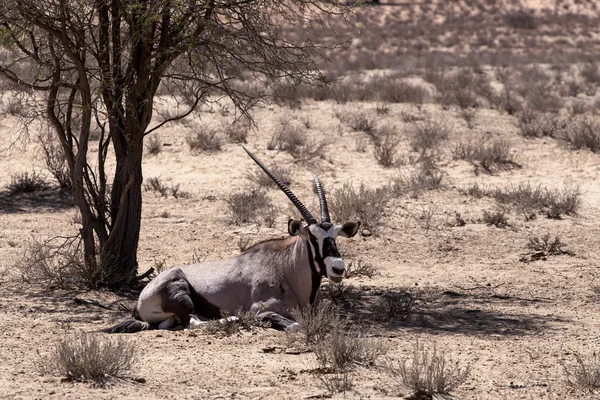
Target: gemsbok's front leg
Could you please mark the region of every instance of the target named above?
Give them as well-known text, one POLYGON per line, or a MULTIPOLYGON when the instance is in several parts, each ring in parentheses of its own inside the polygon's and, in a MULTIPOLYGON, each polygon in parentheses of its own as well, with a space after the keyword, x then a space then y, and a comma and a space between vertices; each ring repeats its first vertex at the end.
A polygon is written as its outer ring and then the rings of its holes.
POLYGON ((289 332, 296 332, 299 328, 299 324, 295 321, 289 318, 287 318, 273 311, 265 311, 257 315, 261 320, 266 321, 270 323, 272 328, 279 330, 283 330, 289 332))

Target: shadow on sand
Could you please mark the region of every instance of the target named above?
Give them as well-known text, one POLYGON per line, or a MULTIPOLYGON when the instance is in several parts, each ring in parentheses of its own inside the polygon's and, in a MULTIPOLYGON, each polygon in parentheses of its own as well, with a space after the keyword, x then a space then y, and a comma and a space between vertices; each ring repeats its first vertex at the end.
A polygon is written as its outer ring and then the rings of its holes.
POLYGON ((460 293, 452 291, 420 291, 406 288, 386 289, 364 286, 359 288, 326 290, 326 295, 341 308, 342 314, 352 320, 384 332, 393 334, 393 331, 407 329, 431 333, 456 333, 470 335, 489 335, 501 337, 510 337, 533 334, 552 329, 551 323, 566 322, 556 317, 527 312, 528 307, 547 300, 522 298, 482 293, 460 293))
POLYGON ((71 194, 59 189, 48 189, 29 193, 24 193, 12 195, 6 191, 0 191, 0 212, 5 213, 21 213, 45 211, 55 212, 56 211, 62 211, 74 207, 71 194))

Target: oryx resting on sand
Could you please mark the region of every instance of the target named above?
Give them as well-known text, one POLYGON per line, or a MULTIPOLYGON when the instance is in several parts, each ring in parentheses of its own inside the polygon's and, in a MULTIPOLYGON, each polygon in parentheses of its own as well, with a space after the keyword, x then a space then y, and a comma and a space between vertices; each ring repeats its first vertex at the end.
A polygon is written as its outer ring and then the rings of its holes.
POLYGON ((142 290, 134 314, 134 319, 125 321, 103 331, 114 333, 136 332, 152 329, 196 328, 206 320, 219 319, 224 311, 232 315, 240 311, 256 313, 258 317, 268 322, 276 329, 295 330, 298 326, 289 311, 313 305, 320 295, 321 279, 326 276, 332 284, 341 282, 345 272, 345 265, 335 242, 337 235, 349 238, 355 236, 360 226, 360 221, 351 221, 338 226, 331 223, 324 191, 317 176, 312 175, 321 206, 321 223, 317 220, 284 183, 250 152, 244 148, 248 154, 280 188, 300 212, 307 225, 298 220, 288 220, 289 237, 257 243, 238 256, 227 259, 176 267, 161 273, 142 290))

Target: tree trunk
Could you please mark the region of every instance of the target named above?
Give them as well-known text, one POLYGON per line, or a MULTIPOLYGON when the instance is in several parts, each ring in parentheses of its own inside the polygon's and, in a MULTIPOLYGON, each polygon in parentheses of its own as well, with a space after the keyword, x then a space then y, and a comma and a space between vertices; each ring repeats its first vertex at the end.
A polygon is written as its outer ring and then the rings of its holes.
POLYGON ((111 200, 112 225, 109 238, 101 251, 101 264, 105 276, 104 281, 111 286, 117 286, 125 284, 135 284, 138 266, 137 259, 137 252, 141 223, 142 201, 142 171, 143 137, 128 146, 126 157, 118 163, 117 172, 114 179, 111 200))

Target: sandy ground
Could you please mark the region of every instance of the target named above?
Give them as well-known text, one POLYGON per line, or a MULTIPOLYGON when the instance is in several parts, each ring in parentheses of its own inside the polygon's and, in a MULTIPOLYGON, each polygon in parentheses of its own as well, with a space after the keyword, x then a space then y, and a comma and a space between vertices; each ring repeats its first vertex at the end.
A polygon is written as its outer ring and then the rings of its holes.
MULTIPOLYGON (((390 201, 378 236, 354 238, 341 244, 350 261, 362 260, 375 266, 381 274, 373 278, 348 279, 350 285, 368 290, 416 290, 423 294, 423 305, 409 321, 376 326, 376 335, 389 346, 388 357, 408 357, 416 339, 445 350, 463 363, 473 363, 473 371, 467 383, 455 393, 459 398, 574 398, 580 394, 569 392, 564 382, 563 364, 573 363, 575 351, 588 355, 597 348, 598 255, 595 250, 600 243, 598 184, 600 169, 597 156, 585 151, 573 152, 552 139, 525 140, 517 135, 509 117, 482 110, 479 120, 495 134, 510 139, 522 169, 476 177, 466 162, 445 161, 446 189, 423 193, 419 198, 401 197, 390 201), (481 223, 482 211, 495 209, 492 201, 475 199, 457 192, 474 180, 496 185, 529 182, 560 188, 565 182, 580 185, 583 195, 580 215, 552 221, 543 217, 525 222, 519 213, 510 213, 510 227, 501 229, 481 223), (564 255, 527 263, 521 262, 529 236, 547 233, 560 236, 574 255, 564 255), (465 227, 452 227, 448 224, 457 212, 468 222, 465 227), (419 217, 424 210, 434 211, 428 228, 419 217), (509 389, 511 383, 527 385, 541 383, 548 386, 509 389)), ((0 214, 2 266, 6 271, 0 287, 1 334, 0 396, 7 398, 297 398, 323 392, 309 372, 315 364, 311 354, 264 353, 263 348, 284 343, 284 334, 269 329, 227 338, 214 337, 200 332, 148 332, 127 336, 143 352, 137 375, 147 382, 108 389, 94 389, 85 384, 61 383, 60 379, 37 372, 36 363, 58 339, 72 332, 97 330, 128 316, 118 305, 132 306, 133 301, 109 293, 45 291, 42 287, 19 284, 10 274, 11 263, 33 239, 74 232, 74 209, 49 200, 27 204, 24 200, 22 210, 0 214), (111 310, 75 304, 74 297, 100 301, 111 310)), ((226 145, 221 153, 195 155, 188 150, 181 126, 173 126, 160 133, 161 141, 173 144, 156 157, 145 157, 144 177, 158 176, 179 185, 192 196, 187 199, 164 198, 145 191, 140 261, 143 270, 164 259, 168 267, 192 261, 195 255, 212 259, 239 253, 236 244, 240 234, 251 234, 257 240, 284 235, 288 209, 284 195, 274 190, 269 194, 281 211, 273 228, 229 224, 224 197, 250 186, 244 174, 254 167, 239 145, 226 145), (166 218, 159 216, 166 209, 170 215, 166 218)), ((265 150, 265 144, 279 118, 311 118, 308 134, 319 137, 340 124, 333 114, 340 106, 328 102, 306 103, 297 112, 276 107, 255 113, 260 128, 249 137, 249 147, 268 163, 293 167, 295 192, 314 207, 316 200, 311 193, 309 168, 295 164, 286 153, 265 150)), ((365 135, 342 126, 327 154, 315 167, 331 192, 346 182, 378 187, 399 172, 378 166, 369 148, 364 154, 353 151, 357 135, 365 135)), ((405 392, 378 369, 359 369, 352 374, 356 385, 347 398, 386 398, 405 392)), ((39 164, 34 143, 24 153, 14 150, 1 159, 3 185, 15 173, 39 164)), ((437 105, 426 105, 426 112, 452 119, 452 112, 442 112, 437 105)), ((393 105, 385 120, 399 121, 398 113, 407 105, 393 105)), ((455 118, 455 140, 466 132, 455 118)), ((370 104, 342 106, 371 108, 370 104)))
MULTIPOLYGON (((571 390, 565 383, 564 368, 574 366, 576 353, 588 357, 598 352, 600 277, 598 270, 600 239, 600 158, 589 151, 574 151, 552 138, 526 139, 518 135, 515 117, 484 109, 477 112, 474 130, 469 129, 454 109, 444 110, 437 104, 424 104, 422 113, 449 123, 453 132, 440 151, 445 188, 392 199, 387 205, 377 234, 338 241, 348 261, 369 263, 379 271, 375 277, 346 280, 364 297, 347 306, 349 314, 358 315, 387 349, 386 356, 401 360, 409 357, 416 341, 446 351, 453 359, 473 368, 470 378, 453 394, 460 399, 590 399, 596 396, 571 390), (494 200, 473 198, 459 192, 473 182, 501 187, 522 183, 541 184, 553 190, 574 184, 582 190, 579 215, 552 221, 541 215, 527 222, 515 209, 508 212, 510 226, 502 229, 482 223, 483 212, 497 210, 494 200), (479 134, 508 139, 519 168, 490 175, 476 175, 470 163, 451 160, 450 149, 466 137, 479 134), (388 324, 377 322, 365 305, 385 292, 406 290, 419 295, 421 300, 409 319, 388 324), (530 237, 548 234, 559 236, 571 253, 525 263, 532 253, 526 246, 530 237), (458 213, 466 222, 466 226, 452 226, 458 213), (510 384, 526 386, 517 390, 510 384)), ((73 399, 162 398, 191 399, 296 399, 325 394, 312 373, 316 364, 313 353, 286 352, 285 333, 261 330, 224 338, 197 331, 185 332, 150 331, 124 337, 140 350, 140 360, 133 376, 145 379, 145 383, 124 383, 108 389, 93 388, 89 384, 62 382, 60 377, 40 372, 37 364, 59 339, 76 332, 91 332, 130 316, 120 305, 132 309, 135 300, 102 291, 60 291, 22 283, 13 265, 32 241, 76 233, 77 210, 53 190, 42 193, 2 198, 0 215, 0 399, 73 399), (77 303, 75 298, 98 301, 109 309, 77 303)), ((283 193, 270 189, 269 195, 279 211, 273 228, 252 224, 232 225, 224 200, 230 195, 253 187, 246 174, 256 168, 238 144, 225 144, 221 153, 191 153, 185 138, 195 130, 194 120, 163 127, 158 134, 164 146, 160 155, 144 157, 144 178, 158 177, 190 194, 189 198, 164 197, 145 191, 139 255, 141 273, 163 261, 168 268, 201 259, 213 260, 239 254, 238 241, 243 234, 254 242, 285 235, 290 209, 283 193)), ((402 121, 402 111, 418 112, 411 104, 392 104, 388 115, 375 115, 375 104, 304 101, 298 111, 275 106, 253 112, 258 127, 248 136, 248 145, 266 164, 290 167, 293 172, 292 190, 314 211, 319 204, 311 189, 310 172, 317 171, 330 194, 347 183, 377 189, 413 166, 386 169, 376 164, 371 143, 364 152, 356 151, 358 140, 367 140, 365 133, 354 131, 335 115, 368 109, 382 124, 393 124, 403 139, 401 153, 408 158, 408 124, 402 121), (287 152, 266 150, 267 143, 281 121, 310 126, 305 133, 312 138, 332 140, 324 158, 309 165, 296 163, 287 152)), ((15 118, 7 115, 0 120, 0 187, 4 187, 15 173, 34 170, 43 172, 43 160, 34 134, 26 147, 16 140, 15 118)), ((358 368, 351 373, 353 389, 334 398, 392 398, 409 393, 379 368, 358 368)), ((217 126, 232 121, 231 114, 203 111, 202 121, 217 126)))

